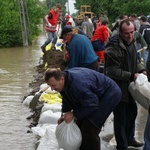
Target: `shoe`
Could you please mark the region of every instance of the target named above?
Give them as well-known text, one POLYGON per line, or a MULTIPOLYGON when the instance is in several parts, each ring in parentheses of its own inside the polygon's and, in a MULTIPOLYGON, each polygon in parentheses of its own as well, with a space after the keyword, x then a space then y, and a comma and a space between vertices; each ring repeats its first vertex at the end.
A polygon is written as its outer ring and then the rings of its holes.
POLYGON ((45 50, 46 46, 44 45, 42 45, 41 48, 43 53, 45 53, 46 49, 45 50))
POLYGON ((138 147, 142 147, 144 144, 141 142, 134 140, 132 142, 127 145, 129 146, 138 147))

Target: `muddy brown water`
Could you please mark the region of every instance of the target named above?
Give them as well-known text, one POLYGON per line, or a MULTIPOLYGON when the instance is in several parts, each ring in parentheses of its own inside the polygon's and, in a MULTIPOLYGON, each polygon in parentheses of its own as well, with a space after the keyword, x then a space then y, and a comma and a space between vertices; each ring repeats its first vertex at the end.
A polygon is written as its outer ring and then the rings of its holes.
MULTIPOLYGON (((41 35, 35 43, 35 44, 27 48, 18 47, 20 48, 14 48, 0 49, 0 150, 35 150, 35 144, 37 140, 32 133, 27 133, 28 127, 30 123, 26 118, 31 115, 30 109, 22 105, 22 101, 24 96, 29 94, 32 89, 29 88, 29 84, 34 80, 33 75, 36 75, 36 67, 39 63, 40 57, 42 56, 40 48, 45 39, 45 35, 41 35)), ((100 135, 102 139, 102 143, 101 144, 102 150, 113 150, 115 146, 110 146, 108 142, 113 135, 113 127, 112 122, 113 118, 111 115, 107 121, 105 126, 103 130, 100 135)), ((141 106, 137 106, 139 107, 139 112, 136 123, 136 136, 138 140, 143 141, 143 133, 145 126, 146 119, 147 113, 141 106)), ((141 148, 135 150, 143 150, 141 148)), ((112 143, 113 145, 113 140, 112 143)))
POLYGON ((33 81, 34 80, 33 75, 37 74, 36 73, 36 67, 39 63, 40 58, 42 55, 40 48, 40 46, 43 38, 42 36, 37 40, 36 44, 27 48, 21 48, 23 47, 15 48, 10 48, 0 49, 0 150, 34 150, 35 148, 35 144, 36 140, 34 136, 30 133, 27 133, 28 127, 30 123, 26 118, 31 115, 30 109, 26 107, 21 103, 23 99, 24 96, 29 94, 29 93, 32 89, 29 88, 29 83, 33 81))

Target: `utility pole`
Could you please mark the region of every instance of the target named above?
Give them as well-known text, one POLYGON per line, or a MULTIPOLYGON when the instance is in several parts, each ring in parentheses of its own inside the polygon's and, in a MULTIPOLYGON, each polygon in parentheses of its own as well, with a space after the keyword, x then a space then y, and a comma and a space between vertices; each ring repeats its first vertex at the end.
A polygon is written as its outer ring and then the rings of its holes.
POLYGON ((68 0, 67 4, 68 8, 68 15, 70 15, 69 6, 69 0, 68 0))
POLYGON ((20 13, 20 21, 22 33, 23 45, 25 47, 26 47, 30 44, 28 42, 30 31, 30 27, 29 22, 28 11, 27 6, 25 0, 18 0, 19 9, 20 13))

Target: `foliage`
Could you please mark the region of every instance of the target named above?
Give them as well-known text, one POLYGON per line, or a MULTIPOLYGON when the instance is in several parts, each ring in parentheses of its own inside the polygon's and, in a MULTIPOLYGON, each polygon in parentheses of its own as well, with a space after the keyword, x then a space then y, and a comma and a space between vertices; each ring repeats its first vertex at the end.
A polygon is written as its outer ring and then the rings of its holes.
MULTIPOLYGON (((20 14, 19 9, 18 0, 8 0, 2 1, 4 0, 0 0, 0 7, 1 11, 0 20, 1 20, 0 25, 0 34, 1 32, 0 41, 0 47, 13 47, 22 45, 22 34, 20 20, 20 14)), ((44 16, 45 12, 45 8, 40 6, 39 0, 26 0, 26 5, 27 3, 29 22, 29 26, 32 32, 31 33, 29 37, 29 43, 31 43, 33 38, 39 34, 40 30, 39 30, 37 25, 41 22, 41 18, 44 16)))
POLYGON ((92 10, 98 17, 100 12, 104 12, 108 17, 110 22, 114 22, 117 17, 124 14, 124 15, 137 14, 138 16, 142 14, 147 15, 149 15, 150 13, 150 8, 149 10, 150 2, 150 1, 144 0, 131 0, 133 1, 125 0, 95 0, 93 3, 93 0, 76 0, 75 7, 78 11, 80 7, 80 5, 84 5, 88 4, 91 5, 92 10))

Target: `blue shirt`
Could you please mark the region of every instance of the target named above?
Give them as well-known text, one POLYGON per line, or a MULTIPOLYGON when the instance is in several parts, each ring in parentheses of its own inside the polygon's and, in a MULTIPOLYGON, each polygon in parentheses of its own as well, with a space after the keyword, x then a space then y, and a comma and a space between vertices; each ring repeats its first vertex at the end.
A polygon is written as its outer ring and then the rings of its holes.
POLYGON ((68 48, 69 58, 67 68, 68 70, 68 68, 79 67, 86 67, 93 63, 97 60, 98 60, 98 56, 95 53, 92 45, 90 41, 86 36, 78 34, 74 34, 72 39, 68 45, 67 50, 68 48))

